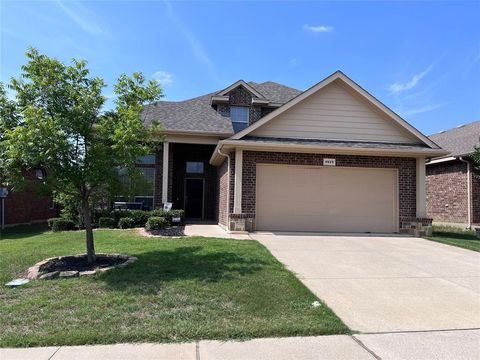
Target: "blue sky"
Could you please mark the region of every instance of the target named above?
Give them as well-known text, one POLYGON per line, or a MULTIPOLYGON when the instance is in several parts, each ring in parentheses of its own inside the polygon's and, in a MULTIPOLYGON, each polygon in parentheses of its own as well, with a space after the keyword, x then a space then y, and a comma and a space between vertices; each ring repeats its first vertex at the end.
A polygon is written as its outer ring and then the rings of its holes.
POLYGON ((480 119, 480 2, 271 2, 234 2, 94 1, 0 1, 0 80, 5 82, 12 76, 18 76, 27 46, 34 46, 42 52, 68 62, 73 57, 86 59, 93 74, 103 77, 109 85, 104 94, 111 95, 113 85, 119 74, 140 70, 148 77, 155 77, 162 83, 167 100, 181 100, 223 88, 239 79, 258 82, 271 80, 304 90, 338 69, 345 73, 423 132, 429 134, 480 119))

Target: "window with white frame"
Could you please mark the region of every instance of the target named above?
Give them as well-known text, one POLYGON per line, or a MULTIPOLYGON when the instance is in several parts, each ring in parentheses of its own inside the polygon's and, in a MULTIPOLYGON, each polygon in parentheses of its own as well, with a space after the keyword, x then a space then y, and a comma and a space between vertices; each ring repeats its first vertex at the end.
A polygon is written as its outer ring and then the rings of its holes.
POLYGON ((249 120, 249 109, 248 107, 240 106, 231 106, 230 109, 230 115, 233 127, 235 133, 240 131, 244 129, 248 126, 249 120))

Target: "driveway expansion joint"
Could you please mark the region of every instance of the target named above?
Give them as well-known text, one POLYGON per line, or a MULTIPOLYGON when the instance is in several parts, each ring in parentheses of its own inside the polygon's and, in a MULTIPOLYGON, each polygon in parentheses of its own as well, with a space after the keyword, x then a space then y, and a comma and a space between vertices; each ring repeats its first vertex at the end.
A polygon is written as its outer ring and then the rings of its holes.
POLYGON ((356 335, 376 335, 397 334, 401 334, 422 333, 434 333, 439 332, 470 331, 475 331, 480 330, 480 328, 475 327, 473 328, 459 328, 443 329, 421 330, 402 330, 396 331, 374 332, 357 332, 356 335))
POLYGON ((196 341, 196 360, 200 360, 200 341, 196 341))
POLYGON ((381 360, 382 358, 376 354, 373 350, 369 349, 362 341, 357 338, 356 338, 353 334, 349 336, 361 347, 370 354, 376 359, 381 360))
POLYGON ((60 349, 62 347, 58 347, 54 352, 48 359, 49 360, 51 360, 56 354, 60 349))

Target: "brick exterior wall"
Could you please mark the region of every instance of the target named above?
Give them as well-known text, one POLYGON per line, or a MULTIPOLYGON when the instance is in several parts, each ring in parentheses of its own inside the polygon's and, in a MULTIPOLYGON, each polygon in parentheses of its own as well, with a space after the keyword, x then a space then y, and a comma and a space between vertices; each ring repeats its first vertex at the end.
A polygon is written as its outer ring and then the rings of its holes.
POLYGON ((50 208, 51 204, 51 200, 50 197, 42 197, 33 192, 24 191, 26 192, 10 192, 5 200, 5 225, 11 225, 41 221, 58 216, 58 209, 56 206, 52 209, 50 208))
POLYGON ((472 175, 472 222, 475 224, 480 224, 480 174, 478 174, 474 172, 472 175))
POLYGON ((219 193, 217 199, 217 203, 218 223, 223 224, 221 225, 227 226, 228 214, 228 201, 229 193, 228 170, 228 159, 226 159, 220 167, 219 166, 217 171, 218 175, 218 191, 219 193))
POLYGON ((163 149, 159 149, 156 153, 155 170, 155 178, 154 203, 154 207, 157 208, 161 208, 162 206, 162 195, 163 173, 163 149))
POLYGON ((250 125, 256 122, 262 117, 272 111, 270 108, 263 108, 260 106, 252 106, 252 94, 242 86, 237 87, 228 93, 229 99, 229 104, 217 104, 217 112, 223 116, 230 117, 230 106, 242 106, 249 107, 249 125, 250 125))
MULTIPOLYGON (((242 213, 251 217, 255 217, 256 199, 256 164, 261 163, 292 165, 302 165, 323 166, 323 157, 335 158, 337 167, 357 167, 380 168, 393 168, 398 170, 399 177, 398 181, 399 191, 399 218, 414 218, 416 215, 416 158, 390 157, 361 156, 343 155, 331 155, 299 153, 260 152, 250 151, 245 151, 243 154, 242 213)), ((230 200, 231 198, 229 213, 233 213, 234 161, 231 160, 230 176, 231 180, 230 185, 230 200)), ((232 160, 234 157, 232 153, 232 160)))
POLYGON ((467 223, 468 219, 467 182, 467 164, 460 161, 443 162, 426 166, 426 188, 427 216, 438 222, 467 223))

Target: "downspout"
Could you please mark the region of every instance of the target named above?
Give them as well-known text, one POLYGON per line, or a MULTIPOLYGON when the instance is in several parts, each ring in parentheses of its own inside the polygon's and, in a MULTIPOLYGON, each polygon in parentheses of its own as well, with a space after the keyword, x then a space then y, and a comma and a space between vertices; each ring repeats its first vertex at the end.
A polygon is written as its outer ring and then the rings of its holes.
POLYGON ((227 201, 227 217, 225 227, 228 229, 230 207, 229 208, 230 196, 230 167, 231 161, 230 154, 228 154, 222 153, 221 149, 219 147, 217 150, 218 154, 222 156, 227 157, 228 161, 227 166, 227 180, 228 184, 227 201))
POLYGON ((461 157, 456 158, 462 162, 467 164, 467 228, 470 229, 472 228, 471 206, 471 166, 470 162, 466 160, 461 157))

